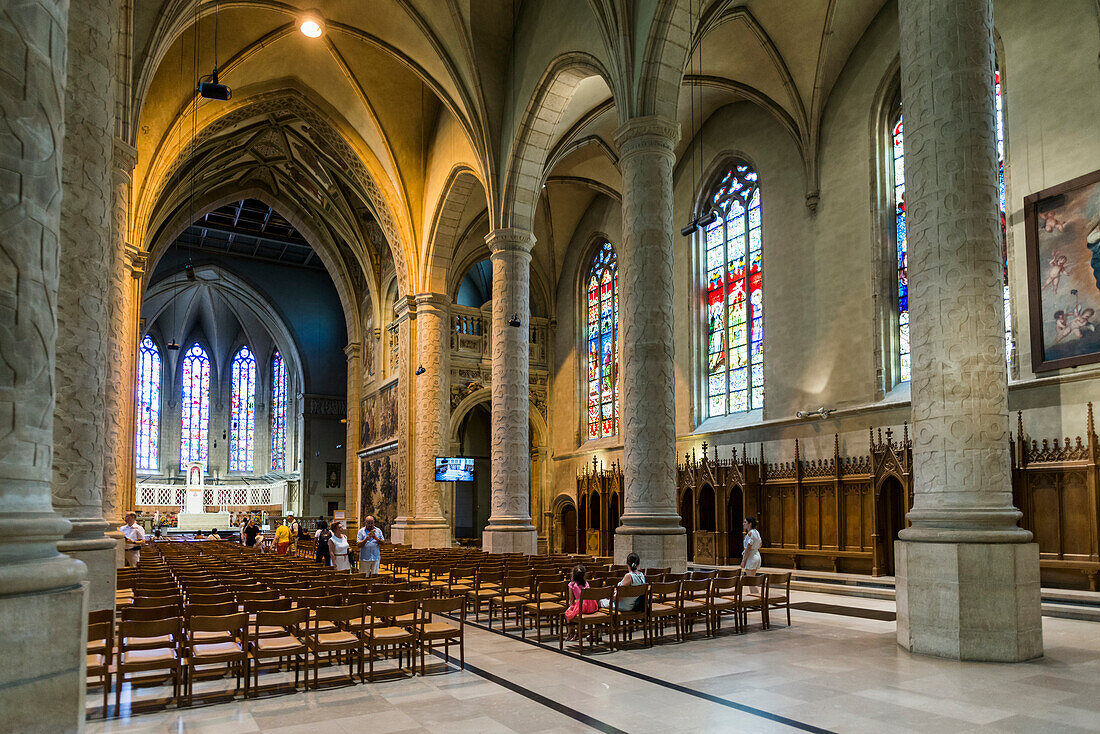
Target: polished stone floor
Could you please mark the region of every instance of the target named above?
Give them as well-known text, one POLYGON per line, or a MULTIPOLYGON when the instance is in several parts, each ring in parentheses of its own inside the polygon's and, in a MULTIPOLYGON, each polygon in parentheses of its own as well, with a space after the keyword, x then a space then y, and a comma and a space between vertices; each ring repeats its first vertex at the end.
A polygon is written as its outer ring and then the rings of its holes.
MULTIPOLYGON (((404 732, 564 732, 568 731, 643 732, 781 732, 804 731, 867 732, 1100 732, 1100 625, 1093 622, 1044 618, 1045 658, 1017 665, 958 663, 907 654, 894 643, 893 602, 794 592, 793 601, 813 609, 794 609, 789 629, 776 618, 770 631, 751 624, 749 633, 605 653, 562 655, 554 644, 545 648, 472 627, 468 630, 465 673, 436 661, 429 675, 252 700, 202 705, 179 711, 141 704, 159 695, 156 689, 138 688, 135 709, 131 712, 129 685, 123 691, 123 717, 114 720, 89 719, 88 732, 208 732, 215 734, 346 732, 381 734, 404 732)), ((196 695, 224 686, 225 680, 197 684, 196 695)), ((97 718, 98 692, 90 690, 87 704, 97 718)), ((276 683, 282 674, 266 674, 260 684, 276 683)))

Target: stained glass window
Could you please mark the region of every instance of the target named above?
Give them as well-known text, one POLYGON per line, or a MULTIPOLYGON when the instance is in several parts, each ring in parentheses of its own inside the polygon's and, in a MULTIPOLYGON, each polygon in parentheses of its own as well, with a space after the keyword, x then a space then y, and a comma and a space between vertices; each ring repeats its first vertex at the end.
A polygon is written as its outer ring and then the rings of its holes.
MULTIPOLYGON (((911 376, 907 260, 903 125, 900 110, 892 129, 894 190, 894 200, 898 270, 900 382, 909 381, 911 376)), ((998 164, 999 210, 1002 242, 1004 323, 1006 358, 1011 366, 1013 340, 1012 336, 1010 290, 1008 270, 1007 235, 1006 220, 1007 206, 1005 182, 1005 153, 1001 75, 998 69, 995 73, 995 105, 996 121, 995 128, 998 164)))
POLYGON ((140 343, 138 373, 136 429, 136 470, 141 471, 157 471, 159 458, 159 419, 161 376, 161 359, 158 347, 149 336, 145 335, 140 343))
POLYGON ((762 408, 764 395, 763 350, 762 247, 761 196, 757 173, 744 160, 735 160, 720 181, 710 202, 718 217, 705 231, 706 304, 708 323, 707 358, 707 406, 710 417, 762 408))
POLYGON ((595 255, 588 274, 587 287, 588 398, 588 438, 594 439, 618 434, 619 423, 618 292, 616 253, 609 242, 604 242, 595 255))
POLYGON ((271 466, 273 471, 286 471, 286 429, 287 407, 287 370, 280 353, 276 351, 274 355, 272 367, 272 419, 271 430, 272 452, 271 466))
POLYGON ((230 471, 251 472, 254 467, 254 452, 256 361, 252 353, 247 346, 242 346, 233 360, 231 375, 231 392, 230 471))
POLYGON ((206 353, 200 345, 195 343, 186 352, 183 361, 181 399, 181 436, 180 467, 184 470, 190 461, 199 461, 206 469, 208 458, 210 361, 206 353))

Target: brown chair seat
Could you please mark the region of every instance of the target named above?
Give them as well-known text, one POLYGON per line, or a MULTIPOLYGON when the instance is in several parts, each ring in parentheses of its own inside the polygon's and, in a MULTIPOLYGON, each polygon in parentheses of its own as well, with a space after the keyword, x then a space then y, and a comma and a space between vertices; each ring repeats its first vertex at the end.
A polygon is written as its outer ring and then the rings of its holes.
POLYGON ((347 631, 341 630, 337 630, 329 632, 322 632, 314 635, 320 646, 341 645, 347 645, 356 643, 359 638, 355 635, 347 631))
POLYGON ((651 602, 651 614, 665 615, 675 613, 675 607, 670 604, 659 602, 651 602))
POLYGON ((530 611, 553 612, 563 612, 567 609, 566 605, 560 602, 550 601, 540 601, 524 604, 525 608, 530 611))
POLYGON ((391 626, 387 627, 381 627, 373 629, 372 638, 376 641, 386 643, 392 643, 393 641, 410 639, 412 635, 408 630, 402 627, 391 626))
POLYGON ((121 653, 120 662, 128 668, 135 669, 148 665, 155 669, 161 667, 164 663, 173 661, 177 659, 176 651, 172 648, 152 648, 146 649, 127 650, 121 653))
POLYGON ((207 659, 211 658, 218 659, 228 655, 233 656, 240 655, 242 651, 241 645, 235 642, 230 642, 219 642, 193 645, 192 653, 192 657, 196 659, 207 659))
POLYGON ((193 634, 193 639, 202 644, 209 644, 232 641, 233 637, 232 632, 220 631, 195 631, 193 634))
POLYGON ((459 633, 459 628, 453 625, 442 622, 427 622, 421 628, 421 633, 423 637, 428 638, 439 636, 445 636, 459 633))
POLYGON ((685 611, 697 611, 706 608, 707 603, 689 599, 681 602, 679 607, 685 611))
POLYGON ((302 642, 298 638, 291 635, 285 635, 278 637, 268 637, 258 638, 255 642, 255 646, 260 652, 274 654, 281 652, 299 651, 304 647, 302 642))
POLYGON ((172 635, 158 635, 158 636, 147 638, 138 638, 132 639, 124 637, 123 644, 127 646, 138 644, 150 649, 156 649, 168 645, 173 645, 174 641, 172 635))
POLYGON ((86 654, 86 666, 89 670, 103 667, 106 662, 106 657, 102 654, 86 654))

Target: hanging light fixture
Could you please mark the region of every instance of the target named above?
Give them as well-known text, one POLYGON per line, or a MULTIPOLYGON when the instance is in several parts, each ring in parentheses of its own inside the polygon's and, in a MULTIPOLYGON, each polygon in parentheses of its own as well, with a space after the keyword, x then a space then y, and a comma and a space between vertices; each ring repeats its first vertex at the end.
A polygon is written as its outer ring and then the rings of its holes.
MULTIPOLYGON (((220 4, 215 6, 214 54, 214 66, 211 74, 200 78, 197 84, 197 90, 202 98, 220 101, 226 101, 230 99, 232 94, 231 89, 219 81, 217 48, 218 20, 220 4)), ((197 36, 197 24, 198 20, 196 16, 196 38, 197 36)))

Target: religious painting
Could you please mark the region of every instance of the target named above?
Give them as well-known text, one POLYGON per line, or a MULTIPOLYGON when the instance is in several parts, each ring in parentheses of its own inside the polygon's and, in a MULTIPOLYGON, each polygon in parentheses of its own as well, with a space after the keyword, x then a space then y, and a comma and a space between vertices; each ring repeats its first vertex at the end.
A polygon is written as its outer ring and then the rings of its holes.
POLYGON ((1025 208, 1033 370, 1039 372, 1100 362, 1100 170, 1025 197, 1025 208))
POLYGON ((327 462, 326 465, 326 488, 339 488, 341 485, 342 463, 327 462))
POLYGON ((396 383, 391 383, 378 391, 362 399, 360 417, 360 446, 363 448, 394 440, 397 433, 397 398, 396 383))
POLYGON ((374 515, 377 524, 388 535, 389 528, 397 514, 397 471, 396 451, 361 459, 361 484, 359 510, 359 522, 367 515, 374 515))

